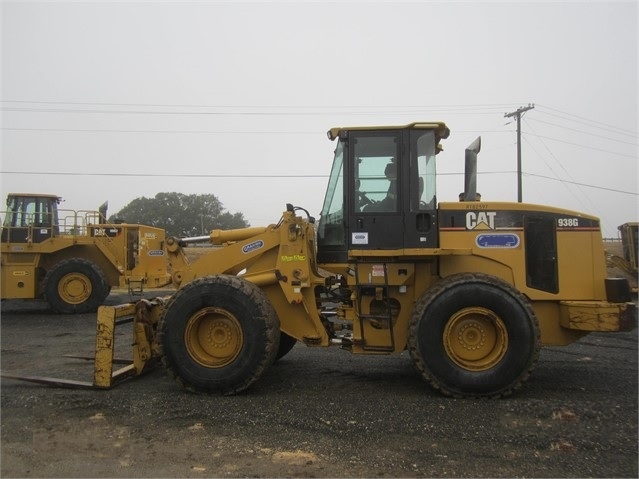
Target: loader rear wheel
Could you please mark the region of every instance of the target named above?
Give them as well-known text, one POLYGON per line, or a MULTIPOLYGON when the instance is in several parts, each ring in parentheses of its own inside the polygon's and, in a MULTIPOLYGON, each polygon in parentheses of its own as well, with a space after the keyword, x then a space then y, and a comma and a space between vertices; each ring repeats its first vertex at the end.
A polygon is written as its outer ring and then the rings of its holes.
POLYGON ((96 311, 99 305, 103 303, 110 291, 110 287, 104 274, 100 268, 90 261, 78 258, 72 258, 58 263, 47 272, 43 281, 44 297, 54 311, 67 314, 92 312, 96 311))
POLYGON ((218 392, 224 394, 234 394, 246 389, 261 376, 274 361, 278 351, 280 335, 279 320, 269 300, 260 288, 236 276, 220 275, 200 278, 188 284, 174 295, 166 306, 159 326, 163 363, 168 372, 186 389, 197 392, 218 392))
POLYGON ((417 303, 410 322, 408 345, 410 354, 417 369, 432 386, 447 395, 458 397, 499 397, 509 395, 527 380, 538 359, 540 344, 540 331, 538 321, 528 300, 509 284, 497 278, 483 274, 465 273, 446 278, 425 293, 417 303))

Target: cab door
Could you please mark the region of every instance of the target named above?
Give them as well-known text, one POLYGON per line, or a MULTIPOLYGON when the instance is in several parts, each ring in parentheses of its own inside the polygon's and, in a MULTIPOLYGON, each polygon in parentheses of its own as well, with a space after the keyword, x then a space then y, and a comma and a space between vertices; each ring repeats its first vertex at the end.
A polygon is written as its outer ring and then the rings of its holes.
POLYGON ((405 208, 404 248, 434 248, 438 246, 437 212, 436 183, 436 164, 437 144, 434 130, 415 130, 409 131, 409 167, 404 171, 405 177, 404 184, 408 185, 405 208))
POLYGON ((349 249, 403 249, 404 237, 403 205, 405 201, 403 184, 406 180, 401 173, 404 169, 402 152, 406 150, 401 130, 391 131, 352 131, 349 140, 349 165, 350 169, 349 180, 349 230, 348 245, 349 249))

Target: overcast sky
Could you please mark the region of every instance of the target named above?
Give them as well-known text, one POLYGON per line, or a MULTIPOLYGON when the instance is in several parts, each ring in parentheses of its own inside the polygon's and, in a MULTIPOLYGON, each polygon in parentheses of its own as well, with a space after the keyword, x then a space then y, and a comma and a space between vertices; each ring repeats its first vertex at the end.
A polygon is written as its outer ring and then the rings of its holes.
POLYGON ((229 212, 242 212, 252 225, 276 223, 287 202, 319 215, 335 146, 324 133, 333 126, 401 124, 427 120, 446 121, 452 132, 438 158, 438 200, 455 201, 463 188, 464 148, 481 134, 478 186, 484 200, 516 201, 516 123, 504 115, 530 103, 536 106, 522 118, 523 200, 590 213, 601 217, 605 236, 617 236, 617 225, 638 220, 637 121, 638 14, 636 1, 620 2, 303 2, 289 2, 50 2, 2 1, 2 109, 1 192, 53 193, 65 198, 64 209, 95 209, 107 199, 113 214, 135 198, 168 191, 216 195, 229 212))

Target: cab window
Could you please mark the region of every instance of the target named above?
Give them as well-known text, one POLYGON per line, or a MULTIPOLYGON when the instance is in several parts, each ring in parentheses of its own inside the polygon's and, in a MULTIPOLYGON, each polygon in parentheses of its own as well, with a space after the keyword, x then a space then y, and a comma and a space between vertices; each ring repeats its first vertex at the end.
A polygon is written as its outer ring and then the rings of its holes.
POLYGON ((360 136, 355 139, 353 147, 355 194, 355 212, 397 212, 399 208, 399 181, 397 160, 398 156, 398 139, 397 135, 387 136, 360 136))

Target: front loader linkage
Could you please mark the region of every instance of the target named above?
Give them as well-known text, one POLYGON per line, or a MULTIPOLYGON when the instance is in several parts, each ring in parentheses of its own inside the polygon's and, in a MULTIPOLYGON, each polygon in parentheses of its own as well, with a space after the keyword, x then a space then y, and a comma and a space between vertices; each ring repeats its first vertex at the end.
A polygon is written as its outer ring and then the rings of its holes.
POLYGON ((95 352, 94 357, 66 355, 64 357, 94 361, 93 382, 37 376, 24 376, 1 373, 0 377, 42 384, 57 387, 79 389, 108 389, 128 378, 140 375, 151 370, 158 363, 159 355, 159 349, 156 339, 156 332, 157 324, 167 298, 165 297, 114 306, 99 306, 97 317, 95 352), (119 359, 114 357, 115 345, 115 331, 117 326, 121 326, 133 322, 133 359, 119 359), (125 364, 120 368, 113 371, 116 364, 125 364))

